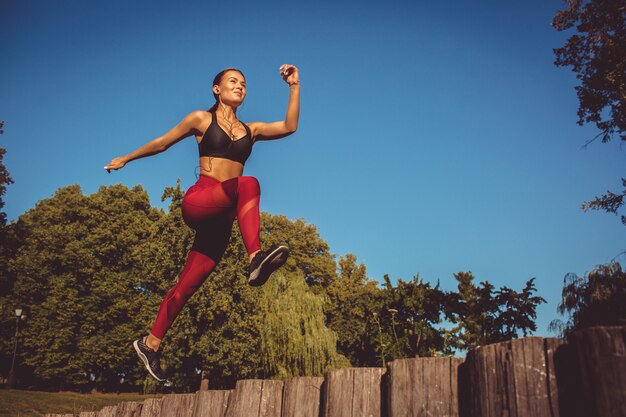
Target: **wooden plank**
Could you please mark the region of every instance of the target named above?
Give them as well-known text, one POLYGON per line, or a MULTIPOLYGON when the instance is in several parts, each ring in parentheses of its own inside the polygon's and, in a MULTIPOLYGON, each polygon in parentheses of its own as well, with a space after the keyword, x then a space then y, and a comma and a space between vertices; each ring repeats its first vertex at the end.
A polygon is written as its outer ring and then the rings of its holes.
POLYGON ((161 417, 192 417, 195 394, 170 394, 164 396, 162 399, 160 414, 161 417))
POLYGON ((192 417, 224 417, 227 411, 228 403, 232 390, 202 390, 195 393, 194 409, 192 417))
POLYGON ((283 390, 284 381, 272 380, 263 380, 262 395, 258 417, 281 417, 283 390))
POLYGON ((546 338, 544 342, 548 380, 548 386, 552 415, 560 417, 588 417, 581 395, 581 378, 575 348, 572 344, 568 344, 564 339, 550 338, 546 338))
POLYGON ((389 388, 388 397, 388 417, 395 417, 402 416, 409 417, 424 417, 428 416, 459 417, 458 396, 458 369, 464 359, 440 357, 432 358, 399 359, 392 362, 388 365, 389 388))
MULTIPOLYGON (((551 410, 551 414, 557 417, 561 416, 559 401, 560 396, 558 389, 558 384, 556 372, 557 367, 555 358, 557 350, 558 350, 566 344, 565 340, 554 338, 546 338, 544 341, 544 347, 546 362, 547 381, 549 400, 549 405, 551 410)), ((564 417, 568 415, 565 413, 564 417)))
POLYGON ((236 387, 230 396, 226 416, 229 417, 254 417, 258 416, 258 411, 260 407, 260 402, 262 390, 263 382, 262 380, 241 380, 236 382, 236 387))
POLYGON ((345 368, 327 372, 325 377, 323 407, 324 417, 359 417, 363 416, 382 417, 381 384, 385 370, 381 368, 345 368))
POLYGON ((282 402, 282 396, 283 382, 270 380, 243 380, 237 382, 234 392, 230 395, 228 408, 226 414, 227 417, 280 417, 282 402))
POLYGON ((99 413, 96 411, 88 411, 86 412, 82 412, 78 414, 78 417, 99 417, 99 413))
POLYGON ((144 400, 141 412, 140 417, 160 417, 161 415, 162 398, 152 398, 144 400))
POLYGON ((584 402, 588 407, 588 416, 593 417, 601 417, 626 416, 626 326, 608 326, 587 328, 574 333, 572 338, 577 350, 580 369, 584 402))
POLYGON ((342 369, 330 371, 325 374, 325 380, 323 394, 323 409, 325 417, 336 416, 352 416, 352 401, 354 385, 353 380, 353 368, 342 369), (347 413, 341 413, 346 409, 347 413))
POLYGON ((106 406, 98 413, 98 417, 116 417, 116 412, 117 406, 106 406))
POLYGON ((298 377, 286 380, 284 384, 282 404, 282 417, 320 417, 320 402, 322 385, 324 381, 324 377, 298 377))
POLYGON ((116 410, 115 417, 140 417, 141 414, 142 404, 141 402, 123 402, 118 404, 116 410))
POLYGON ((554 393, 549 382, 548 369, 544 339, 539 337, 528 337, 523 339, 517 339, 478 348, 469 352, 467 358, 470 386, 470 415, 485 417, 498 417, 502 416, 517 417, 559 417, 558 411, 554 406, 554 393))

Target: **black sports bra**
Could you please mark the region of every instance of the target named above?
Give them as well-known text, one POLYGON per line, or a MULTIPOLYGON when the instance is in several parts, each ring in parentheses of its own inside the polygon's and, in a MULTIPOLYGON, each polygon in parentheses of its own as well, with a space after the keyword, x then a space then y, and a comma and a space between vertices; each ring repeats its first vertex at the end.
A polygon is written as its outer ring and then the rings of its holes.
POLYGON ((245 123, 242 123, 247 133, 242 138, 235 140, 231 139, 229 135, 218 125, 216 114, 214 110, 209 110, 212 115, 212 119, 211 123, 203 135, 201 140, 198 144, 200 157, 206 156, 224 158, 244 164, 248 158, 252 150, 253 142, 250 129, 245 123))

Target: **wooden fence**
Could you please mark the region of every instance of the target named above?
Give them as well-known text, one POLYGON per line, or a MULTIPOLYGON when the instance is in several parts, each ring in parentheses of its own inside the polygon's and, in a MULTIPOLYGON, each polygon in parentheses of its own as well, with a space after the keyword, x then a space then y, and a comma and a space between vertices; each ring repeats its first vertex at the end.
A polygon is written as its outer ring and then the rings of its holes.
MULTIPOLYGON (((626 417, 626 327, 595 327, 576 333, 569 342, 553 338, 528 337, 481 347, 470 351, 465 359, 442 357, 393 360, 386 368, 347 368, 327 372, 324 377, 299 377, 284 381, 268 380, 239 380, 234 389, 226 391, 199 391, 194 394, 173 394, 139 403, 130 402, 104 408, 97 412, 82 412, 78 417, 619 417, 626 417)), ((49 417, 77 417, 73 415, 48 414, 49 417)))

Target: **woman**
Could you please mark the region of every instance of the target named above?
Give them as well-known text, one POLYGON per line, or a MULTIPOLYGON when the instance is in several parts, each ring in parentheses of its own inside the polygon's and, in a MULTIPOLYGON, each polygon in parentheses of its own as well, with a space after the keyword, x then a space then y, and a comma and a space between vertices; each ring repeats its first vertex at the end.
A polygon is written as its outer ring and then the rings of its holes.
POLYGON ((103 168, 108 171, 121 169, 130 161, 162 152, 182 139, 194 135, 198 144, 200 156, 200 178, 186 193, 182 203, 182 212, 185 222, 196 231, 194 241, 177 284, 169 291, 162 303, 149 335, 133 342, 134 348, 152 376, 161 382, 166 378, 160 367, 160 344, 166 333, 186 302, 205 280, 220 260, 228 244, 233 220, 237 218, 241 232, 249 257, 248 283, 255 286, 264 285, 272 272, 284 264, 289 253, 288 247, 281 246, 262 252, 259 237, 259 207, 260 193, 259 184, 255 177, 242 176, 245 163, 256 141, 282 138, 296 132, 299 115, 299 74, 296 66, 285 64, 280 67, 280 74, 291 89, 285 120, 272 123, 257 122, 246 124, 237 119, 236 111, 246 97, 246 82, 242 72, 233 68, 226 69, 215 76, 212 89, 216 102, 208 111, 195 111, 186 116, 175 128, 125 156, 116 158, 103 168))

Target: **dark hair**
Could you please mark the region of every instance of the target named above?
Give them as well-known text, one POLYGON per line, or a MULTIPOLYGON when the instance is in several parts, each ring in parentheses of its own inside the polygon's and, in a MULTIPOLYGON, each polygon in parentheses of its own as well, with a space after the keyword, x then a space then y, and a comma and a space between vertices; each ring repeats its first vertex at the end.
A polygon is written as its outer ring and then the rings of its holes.
MULTIPOLYGON (((244 78, 245 80, 245 76, 242 71, 236 68, 227 68, 221 71, 215 76, 213 81, 212 86, 219 85, 223 78, 225 74, 229 71, 236 71, 240 73, 244 78)), ((219 102, 218 95, 214 93, 213 94, 213 95, 216 101, 213 105, 209 110, 210 111, 217 109, 219 102)))

